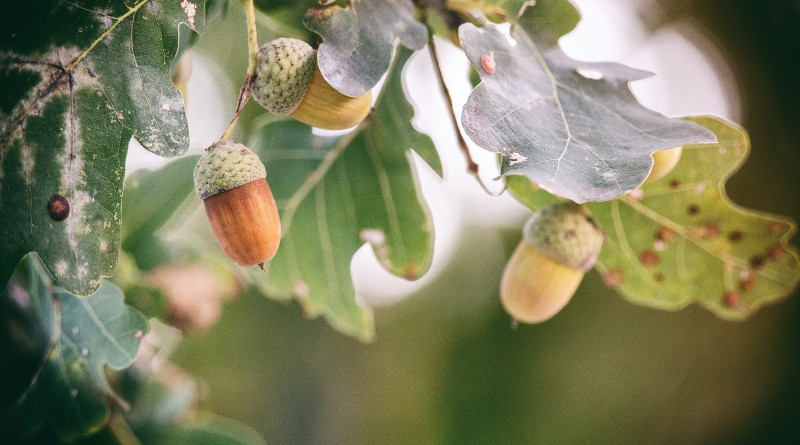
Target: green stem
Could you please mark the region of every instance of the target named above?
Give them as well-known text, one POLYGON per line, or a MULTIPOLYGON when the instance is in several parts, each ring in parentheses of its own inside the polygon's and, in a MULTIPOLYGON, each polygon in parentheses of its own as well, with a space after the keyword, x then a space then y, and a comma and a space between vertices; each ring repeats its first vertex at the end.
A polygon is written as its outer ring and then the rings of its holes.
POLYGON ((257 57, 259 50, 256 23, 256 19, 253 0, 244 0, 246 14, 248 37, 248 66, 245 79, 240 91, 234 116, 225 132, 219 140, 222 141, 229 139, 237 123, 240 113, 249 99, 251 92, 251 84, 257 68, 257 57))

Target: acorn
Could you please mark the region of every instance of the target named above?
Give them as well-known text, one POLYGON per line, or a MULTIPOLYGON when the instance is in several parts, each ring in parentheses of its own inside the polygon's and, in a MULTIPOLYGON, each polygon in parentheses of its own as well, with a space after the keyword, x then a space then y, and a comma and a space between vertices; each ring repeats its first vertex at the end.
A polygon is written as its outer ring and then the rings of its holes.
POLYGON ((679 161, 682 153, 682 146, 679 146, 668 149, 659 151, 652 154, 654 163, 650 173, 644 182, 648 183, 662 178, 672 171, 679 161))
POLYGON ((570 201, 554 203, 543 207, 533 214, 524 226, 522 240, 512 255, 503 272, 500 289, 501 301, 505 309, 517 322, 538 323, 548 320, 557 313, 568 303, 581 281, 586 271, 592 268, 596 261, 605 238, 605 234, 585 208, 570 201))
POLYGON ((362 122, 370 112, 372 103, 371 91, 357 98, 344 95, 331 86, 322 75, 317 65, 316 51, 304 41, 292 38, 279 38, 260 47, 257 59, 257 68, 251 84, 252 97, 267 110, 279 115, 288 115, 306 124, 323 129, 336 130, 350 128, 362 122))
POLYGON ((197 164, 194 170, 194 181, 197 194, 203 200, 208 219, 218 243, 230 258, 239 265, 247 267, 258 265, 263 269, 264 263, 273 257, 277 251, 281 235, 280 220, 275 201, 266 179, 265 167, 256 154, 244 145, 226 140, 217 142, 208 148, 197 164))

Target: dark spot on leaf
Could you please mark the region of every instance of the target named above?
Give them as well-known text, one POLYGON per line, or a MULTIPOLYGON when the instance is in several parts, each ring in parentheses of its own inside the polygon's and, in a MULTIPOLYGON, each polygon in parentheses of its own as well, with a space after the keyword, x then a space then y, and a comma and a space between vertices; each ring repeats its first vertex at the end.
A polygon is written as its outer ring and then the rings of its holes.
POLYGON ((70 207, 69 203, 65 197, 59 194, 54 194, 48 202, 48 212, 51 218, 56 221, 62 221, 67 218, 70 212, 70 207))
POLYGON ((765 262, 765 258, 763 256, 759 255, 754 255, 749 259, 749 263, 752 268, 754 269, 758 269, 763 266, 765 262))
POLYGON ((781 259, 785 253, 785 248, 779 244, 774 244, 767 249, 767 258, 772 261, 777 261, 781 259))
POLYGON ((687 213, 691 216, 695 216, 700 213, 700 208, 699 206, 695 204, 690 204, 687 209, 687 213))
POLYGON ((659 264, 660 260, 659 254, 651 250, 644 250, 640 253, 639 258, 640 262, 645 266, 654 266, 659 264))
POLYGON ((659 283, 663 282, 665 278, 663 274, 661 273, 656 273, 653 277, 655 281, 659 283))
POLYGON ((571 229, 564 232, 563 237, 564 240, 570 239, 575 237, 576 235, 576 231, 573 229, 571 229))
POLYGON ((726 292, 723 297, 723 304, 728 307, 734 308, 739 306, 741 302, 741 296, 736 292, 731 290, 726 292))
POLYGON ((733 230, 735 231, 731 231, 728 235, 728 240, 732 243, 736 243, 740 242, 743 238, 744 237, 744 233, 743 232, 738 230, 733 230))
POLYGON ((614 287, 618 286, 624 282, 624 273, 621 269, 617 268, 612 268, 607 271, 602 277, 603 282, 606 286, 610 287, 614 287))
POLYGON ((665 243, 674 242, 677 238, 675 231, 667 227, 662 227, 654 233, 654 240, 665 243))
POLYGON ((681 183, 678 179, 672 179, 669 183, 669 187, 673 189, 676 189, 680 187, 681 183))

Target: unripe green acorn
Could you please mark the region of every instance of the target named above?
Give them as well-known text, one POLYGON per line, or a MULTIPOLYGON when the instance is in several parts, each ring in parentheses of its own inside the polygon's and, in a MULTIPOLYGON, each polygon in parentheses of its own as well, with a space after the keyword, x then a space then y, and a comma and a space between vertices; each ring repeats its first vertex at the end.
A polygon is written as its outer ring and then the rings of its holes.
POLYGON ((650 173, 644 182, 647 183, 660 179, 668 174, 676 166, 680 159, 682 152, 682 146, 679 146, 668 149, 659 151, 652 154, 654 161, 653 167, 650 173))
POLYGON ((261 46, 257 58, 257 68, 252 82, 251 91, 254 99, 265 108, 275 114, 288 115, 300 121, 315 127, 333 130, 350 128, 361 123, 371 110, 372 97, 370 92, 358 97, 350 97, 339 92, 324 79, 317 65, 316 52, 311 46, 301 40, 290 38, 279 38, 261 46))
POLYGON ((603 243, 605 235, 585 208, 570 201, 551 204, 540 209, 531 216, 523 230, 523 238, 504 269, 500 287, 501 302, 508 313, 517 321, 528 323, 537 323, 545 321, 552 317, 568 303, 581 281, 585 272, 592 268, 596 261, 603 243))
POLYGON ((198 162, 194 170, 194 180, 197 194, 203 200, 208 219, 217 240, 222 248, 231 259, 239 265, 247 267, 258 265, 263 269, 263 263, 273 257, 277 251, 281 235, 280 221, 275 200, 267 183, 265 167, 256 154, 244 145, 225 140, 218 142, 209 147, 198 162))

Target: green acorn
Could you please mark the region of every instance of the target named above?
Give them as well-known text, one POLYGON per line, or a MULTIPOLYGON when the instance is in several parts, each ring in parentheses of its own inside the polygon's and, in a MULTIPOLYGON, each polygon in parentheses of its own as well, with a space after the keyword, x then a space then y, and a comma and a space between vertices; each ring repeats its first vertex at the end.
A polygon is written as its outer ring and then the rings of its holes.
POLYGON ((281 234, 280 221, 275 200, 267 183, 265 167, 256 154, 244 145, 225 140, 218 142, 209 147, 198 162, 194 170, 194 181, 197 194, 203 200, 208 219, 217 240, 222 248, 231 259, 239 265, 247 267, 258 265, 263 269, 264 262, 272 258, 278 250, 281 234))
POLYGON ((371 110, 372 99, 371 91, 360 97, 349 97, 337 91, 325 80, 317 66, 316 51, 304 41, 291 38, 279 38, 261 46, 257 58, 257 69, 252 82, 251 91, 253 98, 266 109, 276 114, 290 116, 300 121, 315 127, 334 130, 350 128, 361 123, 371 110))
POLYGON ((541 208, 530 217, 523 230, 523 238, 504 269, 500 287, 501 302, 508 313, 517 321, 528 323, 537 323, 545 321, 552 317, 568 303, 581 281, 586 271, 592 268, 596 261, 605 238, 604 233, 585 208, 570 201, 551 204, 541 208))

